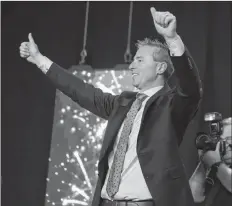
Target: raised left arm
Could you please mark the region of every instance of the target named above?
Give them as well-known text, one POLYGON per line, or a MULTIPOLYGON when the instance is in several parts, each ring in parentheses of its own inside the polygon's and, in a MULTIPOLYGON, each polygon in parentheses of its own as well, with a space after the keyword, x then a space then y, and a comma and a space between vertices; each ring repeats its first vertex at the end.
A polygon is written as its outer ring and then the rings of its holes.
POLYGON ((155 27, 158 33, 163 36, 169 48, 172 62, 174 67, 175 73, 177 80, 176 90, 177 92, 177 98, 174 104, 178 103, 179 107, 183 108, 181 104, 189 104, 189 102, 192 104, 198 105, 200 99, 202 95, 202 88, 197 66, 196 65, 187 48, 183 43, 180 37, 176 32, 177 24, 175 16, 169 12, 160 12, 156 11, 156 9, 152 7, 151 12, 153 19, 155 27), (188 101, 185 100, 188 99, 188 101))
POLYGON ((201 81, 199 75, 198 69, 191 55, 186 46, 184 46, 184 53, 180 56, 171 56, 171 59, 173 63, 175 71, 176 80, 177 80, 176 85, 177 95, 184 98, 191 98, 191 100, 197 103, 201 99, 202 95, 202 88, 201 81))
POLYGON ((201 84, 200 79, 198 76, 198 70, 196 65, 187 48, 183 43, 180 37, 178 35, 178 39, 174 40, 170 40, 166 41, 169 46, 171 57, 172 62, 174 67, 174 77, 176 81, 175 84, 175 92, 172 101, 172 109, 171 107, 172 112, 173 124, 176 124, 178 135, 178 140, 179 144, 181 143, 184 131, 189 123, 194 117, 198 110, 202 93, 201 92, 201 84), (182 50, 182 56, 175 56, 177 50, 180 55, 182 50), (173 46, 175 49, 175 53, 172 50, 173 46))

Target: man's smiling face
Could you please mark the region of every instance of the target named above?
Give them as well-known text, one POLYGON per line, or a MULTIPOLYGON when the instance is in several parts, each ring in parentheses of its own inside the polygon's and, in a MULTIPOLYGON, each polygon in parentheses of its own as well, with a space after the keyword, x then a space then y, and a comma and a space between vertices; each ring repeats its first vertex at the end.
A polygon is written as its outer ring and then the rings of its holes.
POLYGON ((147 45, 144 46, 140 47, 137 51, 133 61, 130 65, 129 68, 131 70, 132 74, 132 83, 137 89, 142 90, 148 89, 152 87, 152 84, 153 86, 158 75, 158 73, 164 73, 161 70, 157 72, 157 71, 158 66, 160 69, 162 63, 154 61, 153 55, 154 55, 155 48, 147 45))

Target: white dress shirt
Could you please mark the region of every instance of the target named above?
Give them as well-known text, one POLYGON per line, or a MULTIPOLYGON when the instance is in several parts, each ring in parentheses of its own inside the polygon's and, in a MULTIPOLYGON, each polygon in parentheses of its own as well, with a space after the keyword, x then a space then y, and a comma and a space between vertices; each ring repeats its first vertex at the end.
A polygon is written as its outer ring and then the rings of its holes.
MULTIPOLYGON (((125 199, 132 200, 143 200, 152 199, 151 195, 148 189, 144 178, 141 169, 138 159, 136 150, 137 146, 137 139, 141 124, 142 115, 146 104, 150 97, 152 96, 164 86, 160 86, 158 87, 151 88, 143 92, 145 94, 148 96, 143 102, 140 109, 135 117, 131 132, 129 136, 128 149, 125 158, 123 169, 121 176, 121 182, 118 191, 114 197, 114 199, 119 200, 125 199)), ((113 161, 113 157, 114 157, 121 134, 124 123, 124 121, 119 131, 117 137, 113 150, 110 154, 108 160, 109 169, 110 167, 111 168, 113 161)), ((110 199, 106 191, 106 185, 109 177, 110 169, 108 171, 104 185, 101 193, 101 197, 105 199, 110 199)))

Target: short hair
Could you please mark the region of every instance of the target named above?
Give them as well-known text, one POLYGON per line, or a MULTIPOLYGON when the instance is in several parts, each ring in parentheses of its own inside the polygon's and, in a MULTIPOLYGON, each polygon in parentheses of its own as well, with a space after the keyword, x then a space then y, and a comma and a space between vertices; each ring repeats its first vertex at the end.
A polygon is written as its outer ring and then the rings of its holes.
POLYGON ((154 61, 161 62, 166 62, 167 66, 167 68, 165 72, 164 71, 164 76, 167 81, 170 78, 174 72, 174 67, 169 54, 169 50, 167 44, 162 43, 158 40, 157 39, 153 40, 149 38, 145 38, 144 40, 138 40, 136 44, 137 49, 141 48, 139 47, 147 46, 154 47, 155 49, 153 55, 153 57, 154 61))

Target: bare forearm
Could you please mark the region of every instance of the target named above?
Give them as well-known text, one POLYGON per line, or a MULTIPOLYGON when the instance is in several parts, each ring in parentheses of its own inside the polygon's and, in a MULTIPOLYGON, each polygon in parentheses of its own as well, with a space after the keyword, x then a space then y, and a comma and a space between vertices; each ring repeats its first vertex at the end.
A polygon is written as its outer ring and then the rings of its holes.
POLYGON ((204 167, 202 163, 199 163, 197 168, 195 170, 189 181, 190 186, 194 200, 194 202, 199 203, 204 201, 205 197, 204 193, 205 191, 204 185, 205 183, 205 176, 206 176, 204 167))
POLYGON ((232 193, 232 185, 231 187, 232 179, 232 169, 227 166, 226 164, 222 163, 218 168, 217 177, 220 181, 223 186, 230 192, 232 193))

